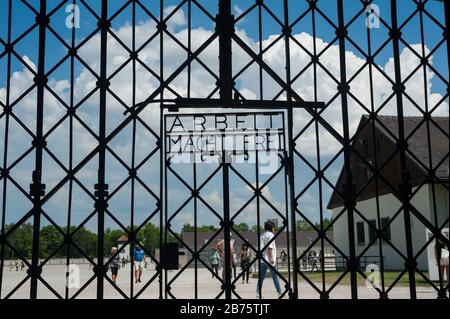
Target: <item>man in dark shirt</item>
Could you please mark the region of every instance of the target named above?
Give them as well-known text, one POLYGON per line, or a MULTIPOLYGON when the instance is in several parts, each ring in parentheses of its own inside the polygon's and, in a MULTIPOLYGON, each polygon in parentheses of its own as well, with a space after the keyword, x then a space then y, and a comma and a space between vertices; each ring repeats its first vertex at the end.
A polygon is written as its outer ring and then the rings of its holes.
POLYGON ((111 260, 110 264, 110 268, 112 275, 112 277, 111 278, 114 283, 116 283, 118 272, 120 265, 119 266, 120 261, 118 255, 116 255, 118 249, 115 247, 114 246, 111 250, 111 254, 110 256, 111 260))

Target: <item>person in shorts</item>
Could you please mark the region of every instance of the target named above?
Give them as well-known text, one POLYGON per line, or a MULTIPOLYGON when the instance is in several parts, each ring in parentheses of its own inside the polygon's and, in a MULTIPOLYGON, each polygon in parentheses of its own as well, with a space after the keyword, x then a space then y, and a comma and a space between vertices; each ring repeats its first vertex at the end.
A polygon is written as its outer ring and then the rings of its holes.
POLYGON ((141 246, 137 245, 134 251, 134 257, 135 277, 135 283, 139 283, 141 282, 141 278, 143 267, 145 256, 145 254, 141 246))
MULTIPOLYGON (((217 244, 215 248, 218 253, 220 254, 220 257, 224 264, 223 263, 222 274, 222 279, 225 280, 225 240, 221 239, 217 244)), ((234 246, 235 240, 231 238, 232 237, 232 233, 230 233, 230 248, 229 256, 230 262, 230 271, 234 270, 233 269, 234 246)))
MULTIPOLYGON (((435 254, 438 268, 439 268, 440 273, 440 277, 443 285, 445 285, 444 282, 444 277, 446 277, 448 283, 450 282, 449 277, 450 277, 449 268, 449 251, 448 247, 440 240, 438 239, 436 240, 435 249, 435 254)), ((444 234, 443 232, 444 236, 448 237, 448 236, 445 232, 444 234)))
POLYGON ((116 283, 118 272, 120 266, 120 262, 119 258, 116 254, 118 249, 116 248, 118 247, 112 247, 111 251, 110 260, 111 258, 110 266, 111 274, 112 274, 111 278, 114 283, 116 283))

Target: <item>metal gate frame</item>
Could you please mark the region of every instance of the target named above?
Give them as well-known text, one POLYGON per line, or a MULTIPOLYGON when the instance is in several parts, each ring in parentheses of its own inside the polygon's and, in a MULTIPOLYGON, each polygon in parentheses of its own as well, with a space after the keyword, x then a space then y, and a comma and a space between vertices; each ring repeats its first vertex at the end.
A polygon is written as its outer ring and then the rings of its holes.
MULTIPOLYGON (((127 5, 140 6, 139 1, 130 1, 109 17, 107 0, 101 0, 101 15, 92 12, 98 21, 98 27, 92 35, 100 34, 100 72, 96 76, 99 95, 99 123, 98 146, 77 165, 68 167, 60 164, 66 175, 54 188, 46 191, 46 185, 42 183, 43 153, 47 153, 60 163, 47 147, 43 126, 46 90, 51 90, 47 84, 48 78, 59 65, 46 72, 46 31, 58 36, 50 23, 50 17, 69 2, 64 0, 49 13, 46 0, 40 0, 38 11, 24 0, 20 0, 36 15, 36 22, 32 29, 38 29, 39 35, 37 70, 30 70, 35 75, 33 88, 37 91, 36 107, 37 111, 35 132, 29 132, 32 139, 32 146, 23 156, 13 163, 7 163, 8 133, 5 137, 5 154, 0 172, 0 181, 4 183, 2 199, 2 212, 0 286, 2 286, 5 248, 12 249, 26 264, 28 271, 26 278, 5 297, 0 290, 0 298, 8 298, 30 279, 30 299, 37 299, 38 284, 44 285, 59 298, 68 300, 68 291, 63 297, 41 276, 42 268, 56 252, 47 257, 42 263, 39 259, 39 242, 42 216, 53 222, 43 209, 44 204, 67 183, 77 183, 76 174, 91 160, 98 155, 98 178, 92 192, 81 184, 95 203, 91 217, 96 215, 98 224, 97 261, 85 256, 94 265, 94 274, 74 298, 95 279, 97 283, 97 298, 104 299, 104 279, 113 284, 105 272, 111 260, 104 261, 104 228, 106 215, 116 221, 128 235, 128 243, 137 243, 136 233, 143 225, 130 231, 117 220, 108 210, 108 201, 115 192, 110 193, 105 177, 106 153, 112 152, 108 144, 130 123, 140 120, 139 113, 156 102, 161 107, 170 101, 162 100, 164 90, 171 90, 169 84, 193 61, 199 61, 199 54, 218 37, 220 47, 218 87, 220 94, 220 100, 207 99, 208 106, 216 108, 241 107, 244 99, 234 87, 234 78, 232 72, 232 41, 250 56, 252 60, 278 84, 286 94, 286 102, 246 101, 254 106, 270 109, 279 106, 287 109, 289 127, 293 126, 293 107, 303 107, 312 118, 323 127, 343 146, 345 181, 344 199, 348 217, 349 231, 349 253, 345 275, 351 274, 351 298, 358 299, 357 276, 367 277, 358 267, 361 255, 357 256, 355 249, 354 216, 361 214, 356 208, 356 194, 350 163, 350 156, 356 156, 375 172, 380 171, 352 149, 352 140, 349 130, 349 114, 348 100, 351 95, 350 84, 353 79, 347 79, 346 42, 358 47, 348 35, 348 29, 354 20, 347 22, 344 16, 344 0, 337 0, 337 25, 325 16, 317 6, 316 1, 310 1, 310 10, 297 19, 296 23, 311 11, 328 20, 335 30, 340 54, 340 78, 336 80, 342 105, 342 120, 344 131, 343 137, 321 116, 322 112, 317 103, 307 103, 291 86, 293 78, 289 60, 290 42, 286 40, 286 80, 282 79, 262 58, 262 48, 257 54, 233 31, 236 20, 231 13, 231 0, 221 0, 217 17, 209 16, 217 25, 215 34, 194 52, 187 48, 188 58, 172 75, 165 79, 163 75, 163 46, 161 45, 161 69, 159 75, 153 71, 160 81, 160 87, 143 102, 127 106, 126 118, 110 135, 106 133, 107 94, 115 95, 109 88, 111 78, 115 75, 107 76, 108 35, 114 35, 111 31, 111 22, 127 5), (33 150, 37 153, 29 192, 19 188, 33 204, 33 208, 28 212, 10 229, 5 229, 6 182, 16 183, 9 172, 18 162, 33 150), (31 217, 33 221, 33 238, 31 262, 19 254, 8 241, 8 237, 31 217)), ((438 293, 438 298, 444 298, 448 287, 441 285, 437 287, 417 269, 417 254, 414 254, 410 224, 413 216, 433 232, 430 242, 437 238, 448 246, 450 241, 441 234, 441 227, 432 224, 411 203, 413 193, 406 159, 409 154, 404 125, 405 80, 402 76, 400 65, 400 45, 406 43, 402 36, 402 28, 417 14, 428 14, 424 0, 413 0, 417 7, 417 11, 400 26, 398 20, 398 1, 390 0, 391 22, 379 20, 391 32, 385 46, 392 43, 395 71, 395 78, 392 82, 398 117, 398 152, 400 156, 401 185, 392 185, 379 173, 375 177, 388 184, 396 198, 402 205, 399 213, 403 213, 406 237, 405 273, 408 273, 410 298, 417 299, 415 275, 420 273, 438 293)), ((26 35, 13 40, 9 29, 7 39, 1 41, 0 58, 8 58, 8 79, 11 72, 11 59, 13 55, 25 64, 13 47, 26 35)), ((447 57, 450 57, 450 3, 444 0, 445 26, 438 23, 443 31, 442 44, 447 43, 447 57)), ((284 21, 278 20, 283 29, 280 39, 291 40, 292 24, 289 20, 288 1, 284 0, 284 21)), ((293 187, 295 179, 291 173, 289 177, 291 205, 295 210, 291 218, 304 217, 297 207, 297 197, 293 187)), ((1 118, 18 120, 14 114, 14 106, 18 103, 8 99, 2 106, 1 118)), ((60 248, 67 244, 82 253, 84 252, 71 240, 77 229, 69 234, 55 223, 51 223, 65 238, 60 248)), ((163 1, 160 1, 161 15, 158 19, 158 29, 154 36, 169 34, 166 23, 170 17, 163 17, 163 1)), ((66 45, 68 52, 64 59, 84 61, 77 55, 77 49, 85 43, 75 46, 72 35, 72 45, 66 45)), ((131 287, 131 298, 137 298, 150 283, 162 276, 162 265, 147 251, 158 265, 157 274, 136 295, 131 287)), ((77 105, 63 103, 71 119, 76 117, 77 105)), ((420 164, 428 170, 428 178, 440 182, 434 169, 425 163, 420 164)), ((326 299, 339 280, 329 289, 315 287, 322 298, 326 299)), ((200 103, 189 98, 185 99, 179 97, 173 104, 190 105, 200 103)), ((299 267, 300 256, 294 256, 294 271, 308 281, 299 267)), ((377 111, 363 106, 370 115, 371 121, 381 124, 377 117, 377 111)), ((269 10, 262 0, 258 0, 250 9, 269 10)), ((155 196, 158 207, 147 220, 157 215, 162 207, 161 196, 155 196)), ((317 231, 322 244, 326 239, 326 229, 322 225, 317 231)), ((386 298, 394 284, 379 290, 380 298, 386 298)), ((311 56, 314 65, 320 65, 320 53, 314 52, 311 56)), ((432 110, 422 114, 427 125, 433 122, 431 116, 432 110)), ((361 15, 373 1, 361 1, 362 9, 357 15, 361 15)), ((294 148, 289 148, 289 167, 293 168, 294 148)), ((158 134, 149 129, 159 138, 157 147, 151 154, 160 151, 162 132, 158 134)), ((361 50, 372 67, 375 53, 367 54, 361 50)), ((178 7, 187 3, 202 7, 195 0, 183 0, 178 7)), ((131 60, 136 63, 137 49, 129 50, 131 60)), ((136 179, 136 168, 132 166, 129 170, 131 179, 136 179)), ((295 284, 291 298, 301 297, 295 284)), ((433 68, 427 59, 422 59, 423 68, 433 68)), ((289 132, 288 140, 294 144, 298 137, 289 132)), ((8 13, 8 22, 10 27, 13 15, 10 9, 8 13)), ((229 233, 231 225, 224 223, 225 234, 229 233)), ((377 228, 378 240, 382 240, 382 231, 377 228)), ((231 298, 231 289, 226 289, 226 298, 231 298)), ((125 299, 129 297, 114 285, 125 299)), ((164 185, 161 175, 160 182, 161 191, 164 185)), ((160 298, 164 294, 160 282, 160 298)), ((319 170, 316 174, 319 179, 323 172, 319 170)), ((441 76, 448 87, 449 80, 441 76)), ((84 0, 78 0, 88 7, 84 0)))

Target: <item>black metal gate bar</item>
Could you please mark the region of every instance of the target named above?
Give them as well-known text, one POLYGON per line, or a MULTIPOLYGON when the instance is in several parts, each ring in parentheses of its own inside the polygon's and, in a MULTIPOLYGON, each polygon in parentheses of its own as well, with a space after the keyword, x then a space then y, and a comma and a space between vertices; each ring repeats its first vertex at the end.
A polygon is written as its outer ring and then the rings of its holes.
POLYGON ((41 184, 42 174, 42 159, 45 142, 43 138, 43 120, 44 98, 44 91, 46 83, 45 70, 45 63, 46 27, 49 21, 46 14, 47 6, 47 0, 42 0, 40 3, 40 10, 37 19, 39 26, 39 45, 38 66, 37 75, 35 79, 37 90, 36 132, 35 134, 34 145, 36 152, 35 170, 33 172, 33 182, 30 186, 30 194, 33 198, 33 233, 32 260, 29 272, 31 277, 30 288, 30 299, 37 299, 37 294, 38 279, 42 270, 39 266, 39 244, 40 236, 41 214, 42 207, 41 198, 45 193, 45 185, 41 184))
POLYGON ((95 186, 96 191, 94 195, 98 198, 95 203, 95 207, 97 211, 97 233, 98 237, 96 273, 97 277, 97 299, 104 299, 104 278, 106 275, 106 268, 104 264, 104 232, 105 214, 107 206, 108 186, 105 182, 106 147, 107 145, 106 138, 106 95, 109 84, 107 80, 107 41, 108 31, 111 25, 108 19, 108 0, 102 0, 101 7, 101 18, 98 23, 100 31, 100 76, 97 84, 99 88, 99 149, 98 154, 99 158, 98 175, 98 182, 95 186))
POLYGON ((339 91, 341 95, 344 143, 344 163, 345 177, 344 196, 345 206, 347 210, 349 242, 349 262, 346 268, 350 271, 351 291, 352 299, 358 299, 357 284, 357 272, 359 268, 356 257, 355 248, 354 219, 354 212, 353 210, 356 204, 354 196, 354 188, 353 177, 350 160, 351 148, 351 143, 349 129, 349 120, 348 113, 347 92, 349 91, 349 87, 347 83, 346 58, 346 48, 345 43, 347 32, 344 19, 344 9, 343 0, 337 0, 338 12, 338 29, 336 33, 339 40, 340 70, 340 77, 339 91))
MULTIPOLYGON (((325 234, 323 224, 323 190, 322 165, 320 145, 321 139, 318 122, 314 120, 314 127, 316 139, 316 161, 318 176, 317 180, 318 184, 319 215, 319 223, 318 236, 320 244, 320 251, 319 256, 321 263, 321 273, 322 285, 320 295, 320 299, 329 299, 329 293, 326 288, 326 277, 323 265, 324 261, 324 248, 325 234)), ((317 57, 317 14, 317 10, 312 10, 311 13, 312 26, 313 46, 312 52, 313 60, 317 57)), ((314 85, 314 101, 318 101, 318 67, 317 63, 313 63, 314 85)))
MULTIPOLYGON (((167 180, 167 170, 165 170, 165 158, 163 149, 163 145, 165 145, 164 136, 165 120, 163 115, 164 97, 164 45, 164 34, 161 28, 159 38, 159 43, 160 47, 159 51, 160 65, 159 73, 160 79, 160 94, 159 92, 160 100, 160 133, 158 141, 160 153, 160 197, 159 201, 160 217, 160 252, 159 256, 160 262, 163 251, 164 245, 167 241, 168 237, 168 233, 165 229, 167 221, 167 195, 168 191, 167 180)), ((160 280, 159 278, 160 285, 159 289, 160 293, 160 299, 168 299, 168 271, 160 266, 160 280)), ((164 20, 164 0, 160 0, 160 4, 159 8, 160 12, 159 19, 160 19, 159 23, 162 24, 164 20)))
MULTIPOLYGON (((195 254, 194 265, 195 270, 194 281, 195 287, 194 298, 198 300, 198 258, 201 256, 198 252, 198 235, 196 230, 194 233, 194 250, 195 254)), ((191 52, 192 44, 192 1, 189 0, 187 3, 188 9, 188 51, 191 52)), ((191 81, 192 73, 191 75, 192 65, 189 63, 187 71, 187 99, 191 98, 191 81)), ((194 201, 194 229, 197 230, 198 224, 198 199, 196 195, 193 199, 194 201)), ((197 180, 197 164, 195 160, 193 163, 193 189, 196 194, 198 189, 197 180)), ((189 58, 189 52, 187 56, 189 58)))
MULTIPOLYGON (((386 293, 385 272, 384 274, 385 268, 383 254, 383 238, 380 236, 378 239, 378 249, 380 269, 381 290, 380 295, 380 299, 387 299, 388 294, 386 293)), ((379 177, 375 175, 374 183, 376 198, 375 197, 376 205, 376 214, 377 224, 381 225, 380 197, 379 195, 380 183, 379 177)), ((375 114, 376 109, 374 98, 374 86, 373 75, 374 67, 371 63, 368 70, 369 74, 370 96, 370 111, 375 114)), ((373 148, 373 153, 376 154, 380 151, 376 142, 376 129, 375 124, 376 122, 374 118, 370 123, 371 127, 372 138, 373 148)), ((370 28, 367 28, 367 42, 368 58, 373 60, 372 39, 372 33, 370 28)), ((380 167, 379 158, 377 155, 373 156, 374 167, 378 169, 380 167)), ((359 258, 362 256, 360 254, 359 258)), ((367 10, 367 7, 364 8, 367 10)))
MULTIPOLYGON (((219 2, 219 7, 217 19, 217 31, 219 38, 219 74, 220 98, 224 101, 231 101, 233 89, 232 70, 232 33, 234 33, 234 18, 231 14, 231 0, 223 0, 219 2)), ((224 217, 223 230, 224 228, 224 247, 225 251, 224 268, 224 281, 225 299, 232 299, 231 272, 231 268, 230 243, 230 233, 231 229, 230 224, 229 189, 229 164, 227 160, 227 155, 223 151, 222 155, 223 173, 223 195, 224 209, 223 213, 224 217)))
MULTIPOLYGON (((444 1, 445 21, 445 27, 444 38, 446 39, 447 49, 447 55, 448 61, 447 65, 448 69, 448 76, 450 81, 450 2, 448 1, 444 1)), ((449 283, 444 287, 442 287, 443 291, 441 289, 441 297, 443 293, 445 297, 446 291, 450 291, 450 283, 449 283)), ((447 95, 449 95, 450 93, 450 88, 448 85, 447 87, 447 95)), ((448 217, 447 220, 443 223, 449 225, 449 223, 450 219, 448 217)), ((450 102, 450 96, 448 96, 446 100, 450 102)), ((438 275, 442 277, 442 274, 438 275)))
MULTIPOLYGON (((262 256, 263 257, 261 244, 261 240, 258 239, 262 237, 261 236, 261 209, 260 198, 259 195, 256 199, 257 226, 257 238, 258 238, 257 244, 258 258, 257 262, 258 272, 258 281, 261 277, 260 273, 263 262, 262 256)), ((262 5, 263 1, 256 1, 258 12, 258 54, 262 57, 262 18, 262 5)), ((263 69, 262 71, 262 65, 258 65, 258 80, 259 84, 258 88, 259 92, 259 99, 264 101, 263 69)), ((256 189, 259 189, 259 153, 257 149, 256 152, 255 178, 256 185, 256 189)), ((258 292, 259 299, 263 298, 261 286, 258 292)), ((255 119, 255 128, 256 126, 256 117, 255 119)))
MULTIPOLYGON (((75 110, 74 105, 74 94, 75 72, 75 56, 71 53, 70 60, 70 82, 69 123, 69 166, 68 168, 71 172, 73 168, 74 142, 73 129, 74 131, 74 114, 75 110)), ((73 181, 72 177, 69 181, 68 199, 67 208, 67 212, 66 235, 70 234, 71 230, 73 197, 73 181)), ((65 245, 66 247, 65 254, 66 252, 66 283, 64 299, 69 299, 69 287, 68 282, 70 274, 69 271, 69 267, 71 259, 71 245, 66 241, 65 245)), ((71 36, 70 51, 74 52, 75 48, 76 32, 76 28, 72 28, 71 32, 71 36)), ((72 0, 72 5, 76 5, 78 0, 72 0)))
MULTIPOLYGON (((1 205, 2 205, 1 212, 2 217, 1 222, 0 245, 1 245, 0 260, 0 299, 2 298, 3 288, 3 270, 5 258, 6 240, 5 232, 6 206, 7 182, 8 152, 9 140, 8 135, 10 116, 9 112, 10 106, 10 98, 11 56, 12 52, 11 51, 7 53, 7 73, 6 90, 7 88, 5 105, 2 110, 6 113, 5 116, 4 148, 2 163, 3 168, 0 169, 0 176, 3 180, 2 198, 1 205)), ((7 41, 6 46, 11 47, 12 11, 12 0, 8 0, 8 22, 7 41)))
MULTIPOLYGON (((429 170, 433 170, 433 161, 434 155, 432 152, 431 124, 426 115, 424 118, 424 125, 426 125, 426 144, 428 151, 428 162, 424 163, 429 170)), ((436 185, 432 182, 430 186, 431 188, 431 192, 430 219, 434 219, 434 227, 440 231, 439 219, 438 214, 436 192, 436 185)), ((424 14, 423 10, 420 10, 419 14, 420 22, 421 55, 426 56, 426 52, 424 28, 424 14)), ((439 270, 438 272, 439 287, 436 287, 432 282, 431 285, 437 290, 439 299, 446 299, 446 293, 443 282, 444 282, 443 274, 439 270)), ((424 95, 426 96, 429 87, 425 79, 428 77, 427 65, 423 64, 422 69, 424 80, 424 95)), ((430 110, 430 102, 428 98, 425 97, 424 114, 429 114, 430 110)), ((417 268, 417 274, 422 275, 421 271, 417 268)), ((415 259, 421 254, 417 253, 415 259)), ((434 178, 430 177, 431 181, 434 178)), ((419 250, 420 253, 423 250, 419 250)), ((408 136, 411 137, 411 134, 408 136)), ((426 247, 427 245, 423 246, 426 247)))
MULTIPOLYGON (((130 214, 130 231, 133 235, 135 232, 135 226, 134 222, 135 216, 135 185, 136 181, 135 176, 136 168, 135 170, 136 150, 136 127, 137 121, 135 117, 132 122, 132 139, 131 170, 132 174, 131 175, 130 214)), ((131 16, 132 37, 131 52, 136 52, 136 3, 134 0, 131 5, 132 5, 131 13, 132 17, 131 16)), ((132 108, 136 103, 136 59, 132 59, 132 108)), ((130 279, 130 298, 133 299, 134 297, 134 285, 133 274, 134 270, 132 266, 129 273, 130 279)))
MULTIPOLYGON (((294 148, 295 146, 293 134, 293 108, 289 107, 287 110, 288 135, 287 152, 285 157, 286 163, 286 170, 288 178, 289 192, 289 198, 286 202, 286 206, 289 206, 291 229, 291 239, 292 247, 291 251, 292 257, 288 259, 292 260, 292 278, 290 298, 293 299, 298 299, 298 272, 300 268, 300 264, 297 258, 297 245, 296 212, 297 202, 295 198, 295 182, 294 159, 294 148)), ((289 13, 289 9, 288 0, 283 0, 284 24, 284 34, 286 63, 286 80, 289 90, 286 91, 286 97, 288 104, 293 102, 291 91, 291 64, 290 57, 291 53, 290 46, 290 36, 293 30, 290 28, 289 13)))
POLYGON ((399 39, 401 35, 401 31, 398 27, 397 6, 397 1, 391 0, 391 20, 392 26, 390 35, 392 39, 393 45, 395 76, 395 82, 394 91, 396 95, 398 124, 398 147, 400 158, 400 173, 401 171, 399 190, 402 201, 404 216, 406 242, 407 258, 405 262, 405 268, 408 270, 410 294, 411 299, 417 299, 416 293, 415 270, 417 264, 414 258, 411 228, 411 218, 409 197, 410 197, 412 189, 410 182, 410 174, 406 162, 406 151, 408 147, 405 138, 404 120, 403 99, 403 94, 405 87, 402 81, 400 61, 400 56, 399 39))
MULTIPOLYGON (((0 170, 0 176, 3 180, 2 200, 1 202, 2 208, 1 215, 2 213, 2 223, 0 235, 0 269, 0 299, 2 298, 3 288, 3 269, 5 260, 6 238, 5 234, 6 204, 7 185, 8 150, 8 141, 9 143, 8 133, 10 116, 9 112, 10 104, 11 69, 11 52, 7 52, 7 68, 6 77, 7 75, 6 84, 6 100, 3 109, 5 113, 5 127, 4 146, 2 163, 3 167, 0 170)), ((12 12, 12 0, 8 0, 8 32, 6 45, 9 47, 11 46, 12 12)))

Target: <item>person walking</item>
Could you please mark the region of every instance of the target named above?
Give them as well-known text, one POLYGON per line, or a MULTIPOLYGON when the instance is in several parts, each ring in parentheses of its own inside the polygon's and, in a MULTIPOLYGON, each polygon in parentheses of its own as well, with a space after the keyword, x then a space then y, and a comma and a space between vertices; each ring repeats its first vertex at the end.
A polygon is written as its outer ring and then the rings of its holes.
POLYGON ((12 261, 9 261, 9 271, 11 272, 14 266, 13 267, 12 261))
POLYGON ((317 260, 318 262, 317 258, 317 254, 315 250, 312 251, 311 262, 312 266, 311 267, 311 271, 314 271, 315 268, 317 272, 319 269, 318 270, 317 260))
POLYGON ((450 278, 449 280, 450 275, 449 270, 449 250, 441 240, 437 239, 435 245, 435 256, 437 264, 440 274, 441 283, 445 286, 444 279, 445 275, 447 278, 447 284, 450 283, 450 278))
POLYGON ((233 267, 233 278, 235 279, 237 275, 237 265, 239 262, 239 258, 237 253, 235 251, 233 254, 232 269, 233 267))
POLYGON ((210 261, 212 268, 212 278, 214 278, 214 272, 218 277, 220 259, 220 255, 219 254, 215 248, 213 248, 213 252, 211 256, 210 257, 210 261))
POLYGON ((308 262, 308 257, 306 251, 303 251, 302 254, 303 255, 302 262, 303 270, 307 270, 308 262))
POLYGON ((282 262, 282 268, 284 268, 286 266, 287 262, 288 255, 287 254, 285 250, 281 250, 283 251, 280 254, 280 258, 282 262))
POLYGON ((110 266, 111 274, 112 274, 111 278, 114 284, 116 282, 120 265, 120 260, 118 256, 119 255, 116 255, 118 249, 116 248, 118 247, 112 247, 111 251, 110 260, 111 258, 110 266))
POLYGON ((135 283, 140 283, 141 281, 142 272, 143 268, 143 263, 145 256, 145 254, 140 245, 137 245, 137 246, 134 251, 134 256, 135 276, 135 283))
POLYGON ((312 263, 313 259, 312 252, 313 251, 309 250, 307 256, 307 267, 312 267, 312 263))
MULTIPOLYGON (((217 244, 215 248, 219 252, 221 260, 223 261, 222 275, 222 279, 226 280, 225 279, 225 241, 226 240, 222 239, 217 244)), ((232 234, 230 232, 230 252, 229 256, 230 262, 230 271, 232 271, 233 266, 234 246, 234 239, 231 239, 232 234)))
POLYGON ((263 260, 261 263, 259 271, 259 277, 256 289, 256 298, 259 299, 261 295, 262 290, 263 282, 266 276, 267 271, 270 264, 270 271, 272 276, 273 282, 279 297, 281 297, 282 293, 277 272, 276 271, 276 244, 274 239, 275 225, 270 221, 266 221, 264 225, 264 234, 260 237, 261 247, 269 246, 263 251, 263 260))
POLYGON ((242 273, 242 283, 246 282, 248 285, 249 281, 250 266, 251 256, 251 252, 247 244, 242 244, 242 245, 239 252, 241 269, 242 273))

